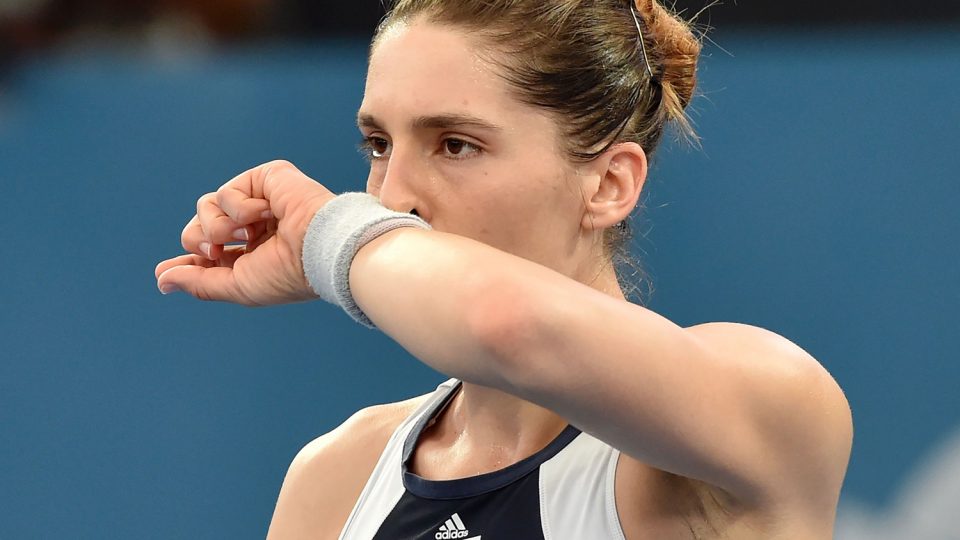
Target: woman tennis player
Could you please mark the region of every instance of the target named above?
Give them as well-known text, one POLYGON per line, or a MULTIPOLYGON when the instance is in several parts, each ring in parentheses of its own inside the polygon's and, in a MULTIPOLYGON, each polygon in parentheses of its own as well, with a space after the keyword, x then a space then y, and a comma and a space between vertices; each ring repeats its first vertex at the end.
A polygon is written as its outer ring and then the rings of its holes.
POLYGON ((357 321, 387 334, 424 363, 452 378, 434 391, 409 401, 367 408, 304 448, 289 467, 271 525, 269 538, 430 540, 761 539, 830 539, 853 436, 850 411, 840 388, 816 360, 783 337, 754 326, 718 322, 684 328, 626 299, 613 262, 645 182, 649 158, 669 124, 688 131, 684 110, 693 95, 699 45, 686 24, 656 2, 624 0, 397 0, 374 39, 359 124, 371 162, 366 192, 335 195, 287 162, 270 162, 243 173, 202 198, 181 236, 187 254, 160 263, 155 274, 163 293, 181 290, 198 298, 258 306, 322 298, 338 305, 357 321))

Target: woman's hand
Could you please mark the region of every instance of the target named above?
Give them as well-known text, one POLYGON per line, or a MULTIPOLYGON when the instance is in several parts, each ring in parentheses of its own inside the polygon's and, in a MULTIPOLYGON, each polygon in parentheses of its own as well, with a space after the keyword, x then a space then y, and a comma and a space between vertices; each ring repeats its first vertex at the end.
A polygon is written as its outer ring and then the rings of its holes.
POLYGON ((309 178, 287 161, 274 161, 254 168, 232 179, 213 193, 206 194, 198 200, 197 213, 184 229, 181 238, 184 249, 190 253, 161 262, 156 268, 157 285, 164 294, 180 290, 202 300, 224 301, 251 306, 258 306, 305 301, 317 298, 304 276, 301 257, 304 234, 314 214, 335 196, 321 184, 309 178), (245 245, 225 245, 244 241, 245 245))

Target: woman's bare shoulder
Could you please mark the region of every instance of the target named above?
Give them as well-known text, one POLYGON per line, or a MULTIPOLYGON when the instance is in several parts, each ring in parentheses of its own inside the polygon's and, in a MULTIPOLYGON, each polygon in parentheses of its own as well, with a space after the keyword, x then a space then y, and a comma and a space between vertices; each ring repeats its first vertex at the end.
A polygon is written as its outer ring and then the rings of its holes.
POLYGON ((390 438, 399 425, 428 398, 428 394, 400 402, 371 406, 358 411, 337 428, 305 445, 293 459, 283 483, 268 535, 269 539, 314 537, 336 539, 390 438))
POLYGON ((763 473, 764 493, 781 501, 791 501, 795 507, 808 507, 801 519, 812 523, 811 511, 832 522, 852 448, 853 428, 850 406, 839 384, 819 361, 805 350, 785 337, 769 330, 746 324, 717 322, 697 325, 686 329, 716 353, 712 357, 729 365, 728 371, 741 380, 751 381, 751 398, 746 403, 754 425, 762 441, 763 451, 754 462, 763 473))
POLYGON ((399 402, 376 405, 359 410, 334 430, 311 441, 296 455, 290 469, 339 468, 346 466, 372 469, 396 428, 420 406, 430 395, 427 394, 399 402))
POLYGON ((431 394, 426 394, 402 401, 370 406, 357 411, 337 428, 315 439, 305 446, 297 457, 310 458, 315 455, 342 450, 354 451, 360 448, 368 448, 372 445, 379 447, 378 456, 397 427, 419 407, 431 394))

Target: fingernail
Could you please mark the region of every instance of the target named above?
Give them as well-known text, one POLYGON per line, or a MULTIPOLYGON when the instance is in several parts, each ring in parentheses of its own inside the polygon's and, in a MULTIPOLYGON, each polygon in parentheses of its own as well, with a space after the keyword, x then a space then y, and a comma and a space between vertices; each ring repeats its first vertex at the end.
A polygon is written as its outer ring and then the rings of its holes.
POLYGON ((249 241, 249 236, 247 231, 245 228, 241 228, 234 231, 232 237, 236 239, 245 241, 249 241))
POLYGON ((264 219, 270 219, 274 217, 272 212, 271 210, 267 210, 263 212, 262 211, 261 218, 264 219))
POLYGON ((206 242, 201 242, 199 246, 200 250, 205 254, 207 258, 211 258, 210 253, 211 246, 210 243, 206 242))
POLYGON ((175 292, 179 292, 181 289, 177 285, 173 284, 167 284, 160 287, 160 291, 163 295, 167 295, 175 292))

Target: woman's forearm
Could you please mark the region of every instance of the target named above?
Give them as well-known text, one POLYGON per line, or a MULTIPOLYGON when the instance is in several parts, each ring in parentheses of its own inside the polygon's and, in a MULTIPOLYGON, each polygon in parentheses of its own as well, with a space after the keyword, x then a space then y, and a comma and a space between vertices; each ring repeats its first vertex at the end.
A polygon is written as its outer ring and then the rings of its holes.
POLYGON ((507 300, 517 283, 505 278, 534 264, 481 243, 452 234, 403 228, 388 233, 367 244, 357 253, 350 270, 351 291, 357 304, 378 327, 416 357, 440 372, 479 384, 505 389, 509 388, 505 349, 511 342, 510 336, 495 335, 501 329, 520 319, 515 303, 507 300))

